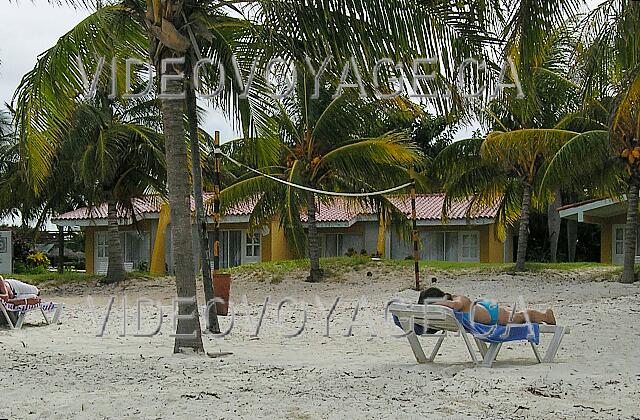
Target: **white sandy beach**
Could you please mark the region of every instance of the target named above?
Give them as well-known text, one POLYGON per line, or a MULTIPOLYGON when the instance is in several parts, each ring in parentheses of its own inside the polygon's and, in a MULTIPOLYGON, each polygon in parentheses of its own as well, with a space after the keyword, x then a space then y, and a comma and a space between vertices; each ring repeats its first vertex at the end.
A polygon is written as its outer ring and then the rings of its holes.
MULTIPOLYGON (((0 330, 0 362, 6 369, 0 380, 2 395, 0 418, 205 418, 368 418, 640 418, 640 328, 640 286, 601 281, 597 272, 540 272, 515 276, 504 274, 438 273, 438 287, 474 297, 493 297, 504 303, 512 303, 519 294, 535 308, 554 307, 559 324, 571 326, 554 364, 537 364, 527 343, 505 344, 493 369, 475 368, 460 338, 446 339, 435 364, 417 365, 406 339, 392 337, 401 331, 383 320, 385 303, 396 296, 414 301, 418 294, 410 289, 413 275, 409 269, 381 267, 367 277, 367 269, 346 272, 337 279, 314 285, 303 282, 304 272, 296 271, 272 283, 269 276, 235 275, 231 291, 236 315, 233 332, 223 339, 204 335, 206 351, 233 353, 223 357, 172 355, 173 343, 170 315, 164 316, 161 333, 152 337, 134 337, 136 322, 135 299, 144 296, 163 303, 165 313, 170 312, 175 289, 170 279, 128 282, 117 289, 84 285, 43 288, 43 296, 66 304, 60 326, 40 326, 41 318, 32 313, 22 331, 0 330), (86 297, 92 295, 100 324, 111 294, 117 295, 104 337, 96 337, 97 329, 86 297), (284 337, 300 327, 303 317, 301 301, 308 302, 306 328, 297 338, 284 337), (257 339, 252 337, 266 296, 271 298, 257 339), (344 336, 358 300, 363 301, 351 337, 344 336), (128 297, 127 336, 119 337, 123 326, 122 294, 128 297), (341 298, 330 321, 330 337, 324 337, 328 310, 337 296, 341 298), (281 326, 277 321, 277 304, 288 296, 298 303, 283 306, 281 326), (316 295, 325 308, 318 306, 316 295)), ((143 331, 152 331, 159 312, 148 305, 142 311, 143 331)), ((229 327, 229 317, 220 319, 223 328, 229 327)))

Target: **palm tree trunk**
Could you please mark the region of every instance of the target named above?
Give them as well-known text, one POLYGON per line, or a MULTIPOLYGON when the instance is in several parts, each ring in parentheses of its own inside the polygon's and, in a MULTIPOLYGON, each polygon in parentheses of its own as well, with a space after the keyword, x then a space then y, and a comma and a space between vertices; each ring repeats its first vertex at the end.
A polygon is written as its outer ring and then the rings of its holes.
POLYGON ((525 182, 523 195, 520 221, 516 267, 516 271, 524 271, 525 267, 527 247, 529 232, 529 223, 532 188, 531 184, 529 182, 525 182))
POLYGON ((107 217, 108 221, 108 264, 107 275, 105 281, 107 283, 117 283, 122 281, 126 278, 126 274, 124 266, 124 261, 118 225, 117 212, 117 201, 111 198, 108 202, 108 213, 107 217))
MULTIPOLYGON (((187 154, 183 121, 183 100, 163 99, 161 103, 165 141, 169 203, 171 208, 172 244, 173 258, 175 269, 177 296, 181 299, 191 299, 191 302, 178 302, 179 314, 191 318, 178 319, 174 349, 174 353, 179 353, 184 348, 190 348, 197 352, 204 352, 204 347, 202 341, 197 302, 195 271, 193 255, 190 198, 190 191, 187 154)), ((183 88, 183 83, 172 80, 167 83, 168 93, 180 92, 183 88)))
POLYGON ((322 272, 320 269, 319 256, 320 252, 316 218, 316 212, 315 195, 311 192, 307 192, 307 214, 308 236, 308 245, 310 262, 311 264, 310 275, 307 279, 308 282, 319 282, 322 276, 322 272))
POLYGON ((638 214, 638 184, 632 181, 627 196, 628 207, 624 241, 624 269, 620 281, 623 283, 633 283, 635 280, 636 239, 638 214))
POLYGON ((557 253, 561 224, 561 219, 557 210, 562 206, 562 198, 561 193, 559 190, 555 192, 555 199, 548 207, 548 230, 550 246, 550 259, 552 263, 557 263, 557 253))
MULTIPOLYGON (((196 224, 198 228, 198 232, 200 244, 200 257, 203 280, 204 293, 207 304, 213 300, 214 296, 210 262, 208 252, 208 243, 206 217, 204 206, 202 178, 200 145, 198 135, 197 103, 195 94, 192 83, 187 83, 186 89, 187 93, 186 102, 187 116, 189 124, 189 132, 191 155, 191 163, 193 186, 193 191, 196 210, 196 224)), ((212 306, 206 315, 210 332, 215 333, 220 333, 215 305, 212 306)))

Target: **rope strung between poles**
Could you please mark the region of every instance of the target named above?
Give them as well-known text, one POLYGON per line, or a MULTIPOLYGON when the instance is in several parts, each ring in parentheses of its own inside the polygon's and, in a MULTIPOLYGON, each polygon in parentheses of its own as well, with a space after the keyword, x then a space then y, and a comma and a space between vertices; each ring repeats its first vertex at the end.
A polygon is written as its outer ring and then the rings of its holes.
POLYGON ((287 181, 262 172, 246 165, 236 160, 235 159, 219 150, 218 153, 236 165, 244 168, 254 173, 279 183, 295 188, 322 195, 344 197, 353 197, 360 198, 390 194, 391 193, 402 190, 413 185, 415 182, 409 182, 405 184, 385 190, 366 193, 341 193, 330 191, 317 190, 313 188, 300 185, 293 183, 287 181))

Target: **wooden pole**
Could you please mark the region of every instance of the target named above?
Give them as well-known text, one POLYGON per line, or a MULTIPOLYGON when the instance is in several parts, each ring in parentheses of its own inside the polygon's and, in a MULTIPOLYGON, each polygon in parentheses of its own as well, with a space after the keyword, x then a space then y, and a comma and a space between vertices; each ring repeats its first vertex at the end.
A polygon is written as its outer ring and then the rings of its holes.
POLYGON ((213 238, 213 255, 214 277, 220 273, 220 256, 219 252, 220 244, 219 246, 220 236, 220 193, 221 189, 220 184, 220 132, 215 130, 214 145, 214 214, 213 218, 214 223, 213 238))
POLYGON ((64 237, 65 233, 64 232, 64 226, 58 226, 58 265, 57 270, 59 274, 64 274, 64 248, 65 244, 64 237))
POLYGON ((412 230, 413 250, 414 264, 415 286, 415 290, 420 291, 420 280, 419 263, 420 259, 418 241, 417 219, 416 202, 416 194, 415 181, 414 181, 411 188, 411 195, 412 217, 412 230))

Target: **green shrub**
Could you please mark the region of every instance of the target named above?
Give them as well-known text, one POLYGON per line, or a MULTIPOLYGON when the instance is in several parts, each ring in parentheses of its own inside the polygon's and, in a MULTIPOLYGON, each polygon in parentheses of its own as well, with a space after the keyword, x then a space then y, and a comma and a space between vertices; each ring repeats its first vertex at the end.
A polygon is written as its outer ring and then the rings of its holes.
POLYGON ((139 272, 147 272, 149 271, 149 267, 147 261, 142 260, 138 262, 135 267, 135 270, 139 272))
POLYGON ((51 263, 48 257, 42 252, 32 252, 27 255, 26 260, 27 265, 29 268, 44 267, 45 269, 49 267, 51 263))

